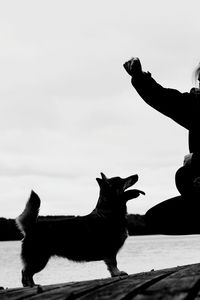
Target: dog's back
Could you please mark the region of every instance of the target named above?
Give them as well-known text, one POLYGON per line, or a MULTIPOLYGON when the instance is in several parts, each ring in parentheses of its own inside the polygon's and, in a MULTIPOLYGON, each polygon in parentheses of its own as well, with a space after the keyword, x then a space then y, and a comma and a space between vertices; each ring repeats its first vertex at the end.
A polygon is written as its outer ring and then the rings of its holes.
MULTIPOLYGON (((122 246, 127 236, 126 223, 125 215, 123 219, 107 217, 106 218, 100 215, 95 211, 85 216, 79 216, 71 218, 66 218, 55 220, 38 220, 33 222, 33 216, 25 209, 23 213, 17 218, 16 222, 24 235, 24 239, 22 245, 22 249, 23 259, 26 259, 27 251, 24 249, 30 245, 29 252, 47 252, 49 256, 56 255, 66 257, 71 260, 78 261, 94 261, 101 260, 112 253, 117 253, 122 246), (29 223, 29 216, 31 216, 29 223)), ((35 206, 33 209, 33 215, 35 215, 35 206)), ((34 201, 32 198, 30 202, 34 201)))

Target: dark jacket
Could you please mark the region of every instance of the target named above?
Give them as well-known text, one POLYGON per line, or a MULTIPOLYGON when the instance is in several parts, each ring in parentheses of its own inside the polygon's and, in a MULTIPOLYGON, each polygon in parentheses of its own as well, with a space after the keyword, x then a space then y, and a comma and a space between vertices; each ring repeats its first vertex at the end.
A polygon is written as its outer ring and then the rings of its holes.
POLYGON ((159 112, 172 119, 179 124, 188 130, 189 130, 189 151, 196 154, 200 154, 200 94, 193 89, 188 93, 182 93, 177 90, 163 87, 159 84, 152 78, 150 73, 144 73, 144 72, 132 78, 132 84, 144 101, 159 112))

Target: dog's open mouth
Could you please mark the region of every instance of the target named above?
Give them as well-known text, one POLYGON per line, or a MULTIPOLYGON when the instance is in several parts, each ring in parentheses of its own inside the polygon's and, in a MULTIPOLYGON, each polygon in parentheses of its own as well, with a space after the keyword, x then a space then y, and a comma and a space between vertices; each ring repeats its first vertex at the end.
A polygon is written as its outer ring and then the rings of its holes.
POLYGON ((134 175, 133 175, 124 179, 124 185, 123 190, 124 188, 124 193, 123 197, 125 201, 126 201, 136 198, 141 194, 145 195, 146 194, 142 191, 137 189, 134 189, 126 190, 130 187, 135 184, 138 180, 138 175, 136 174, 134 175))

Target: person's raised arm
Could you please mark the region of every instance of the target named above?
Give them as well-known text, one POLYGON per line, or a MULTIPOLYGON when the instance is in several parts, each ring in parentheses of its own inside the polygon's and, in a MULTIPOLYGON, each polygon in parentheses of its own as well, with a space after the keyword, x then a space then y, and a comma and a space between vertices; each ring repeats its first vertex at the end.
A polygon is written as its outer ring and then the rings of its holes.
POLYGON ((193 114, 196 106, 195 96, 189 93, 182 93, 177 90, 163 87, 154 80, 149 72, 144 72, 139 58, 132 58, 123 65, 128 74, 131 76, 131 80, 132 84, 138 93, 143 99, 145 102, 155 109, 168 117, 172 118, 175 121, 187 129, 190 129, 191 127, 192 118, 194 118, 193 114))

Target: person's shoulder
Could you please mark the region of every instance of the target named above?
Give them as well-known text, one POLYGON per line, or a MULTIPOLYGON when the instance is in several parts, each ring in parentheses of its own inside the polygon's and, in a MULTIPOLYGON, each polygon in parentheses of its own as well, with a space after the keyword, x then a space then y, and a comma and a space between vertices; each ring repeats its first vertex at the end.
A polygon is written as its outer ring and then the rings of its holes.
POLYGON ((200 99, 200 89, 198 89, 194 87, 192 88, 191 88, 189 92, 180 92, 181 95, 185 98, 196 99, 196 98, 200 99))

